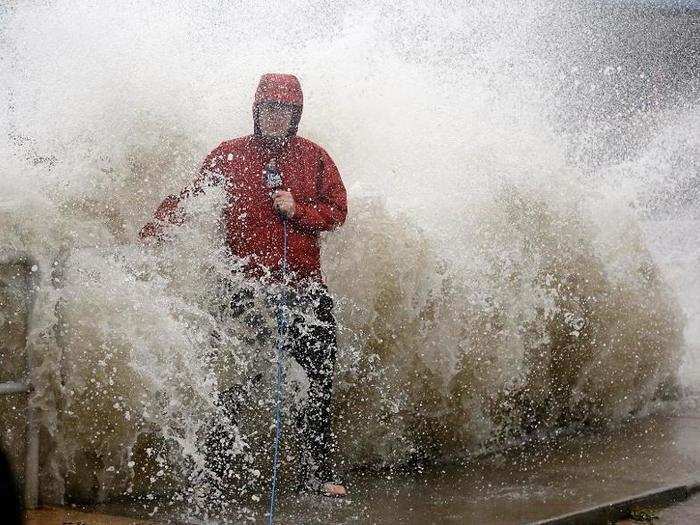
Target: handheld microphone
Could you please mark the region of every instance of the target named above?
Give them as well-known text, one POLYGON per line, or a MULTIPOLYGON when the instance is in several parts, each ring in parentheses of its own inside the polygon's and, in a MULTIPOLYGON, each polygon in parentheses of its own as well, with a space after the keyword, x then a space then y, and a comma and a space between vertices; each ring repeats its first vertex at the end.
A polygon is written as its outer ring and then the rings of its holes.
POLYGON ((265 181, 266 187, 270 190, 270 194, 281 187, 283 182, 281 174, 277 166, 276 160, 272 158, 263 170, 263 176, 265 181))
MULTIPOLYGON (((270 198, 274 195, 275 190, 281 188, 283 183, 282 176, 277 166, 275 159, 271 159, 263 170, 263 175, 266 186, 269 190, 270 198)), ((283 221, 287 218, 285 214, 275 207, 275 210, 283 221)))

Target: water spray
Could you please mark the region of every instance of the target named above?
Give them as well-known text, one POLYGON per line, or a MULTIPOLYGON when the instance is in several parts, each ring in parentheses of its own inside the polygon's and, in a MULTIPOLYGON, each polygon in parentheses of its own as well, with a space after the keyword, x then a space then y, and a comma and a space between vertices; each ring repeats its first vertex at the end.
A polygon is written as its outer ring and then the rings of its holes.
MULTIPOLYGON (((276 358, 277 362, 276 379, 275 428, 275 435, 273 459, 273 469, 271 481, 269 513, 268 523, 272 525, 276 500, 278 467, 279 463, 279 452, 281 437, 281 429, 282 407, 284 384, 284 369, 283 365, 284 343, 287 331, 286 292, 284 288, 284 283, 287 272, 287 250, 288 242, 286 217, 282 217, 283 227, 283 240, 282 275, 283 286, 278 297, 276 312, 278 331, 276 347, 276 358)), ((282 186, 282 180, 281 175, 276 165, 276 161, 272 159, 263 171, 266 185, 270 190, 271 194, 282 186)))

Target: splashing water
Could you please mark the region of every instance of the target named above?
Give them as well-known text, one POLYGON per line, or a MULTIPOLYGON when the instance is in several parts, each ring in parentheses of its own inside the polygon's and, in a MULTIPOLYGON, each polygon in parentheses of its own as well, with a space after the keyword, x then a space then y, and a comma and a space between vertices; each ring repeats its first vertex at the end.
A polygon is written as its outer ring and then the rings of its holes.
MULTIPOLYGON (((245 517, 264 495, 270 459, 273 346, 270 341, 254 342, 245 324, 221 314, 228 293, 249 285, 232 274, 215 224, 224 198, 216 189, 187 203, 190 219, 162 248, 144 248, 135 236, 160 200, 188 184, 205 154, 223 139, 250 133, 252 90, 261 72, 295 71, 308 94, 300 133, 325 146, 338 163, 351 196, 348 224, 324 239, 323 260, 327 281, 336 299, 341 343, 335 388, 336 428, 343 465, 384 465, 467 455, 492 442, 578 423, 599 424, 645 413, 679 389, 697 386, 698 296, 697 292, 698 158, 699 125, 697 54, 679 58, 664 71, 663 49, 640 29, 651 23, 668 39, 682 39, 692 28, 693 13, 672 17, 583 4, 565 13, 546 2, 500 3, 471 7, 347 3, 343 7, 303 1, 273 7, 120 3, 96 8, 89 3, 13 5, 0 14, 4 118, 1 143, 0 238, 6 251, 30 255, 39 279, 30 324, 4 336, 2 358, 19 371, 23 336, 33 353, 34 404, 42 414, 42 500, 103 500, 124 495, 147 502, 164 494, 204 517, 234 511, 245 517), (260 373, 262 381, 247 390, 241 421, 229 420, 221 408, 221 394, 260 373), (623 35, 592 49, 596 34, 624 20, 643 65, 625 55, 623 35)), ((291 362, 287 422, 304 396, 305 375, 291 362)), ((21 408, 3 404, 3 428, 21 427, 21 408)), ((263 289, 254 291, 263 325, 275 329, 263 289)), ((5 286, 1 302, 22 309, 17 291, 5 286)), ((296 464, 292 437, 282 453, 287 472, 296 464)))

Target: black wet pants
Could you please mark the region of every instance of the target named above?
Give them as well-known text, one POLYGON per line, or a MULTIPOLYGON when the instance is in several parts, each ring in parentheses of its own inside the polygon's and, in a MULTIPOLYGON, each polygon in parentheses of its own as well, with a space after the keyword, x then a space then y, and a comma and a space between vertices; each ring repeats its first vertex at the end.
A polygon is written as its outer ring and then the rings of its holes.
POLYGON ((305 405, 296 418, 303 441, 302 446, 307 455, 304 462, 310 476, 321 482, 334 481, 335 475, 333 465, 334 444, 331 427, 331 408, 333 377, 337 349, 336 324, 333 314, 333 301, 325 287, 320 287, 309 294, 301 294, 290 301, 291 322, 288 333, 286 349, 305 371, 309 382, 308 397, 305 405), (304 304, 294 304, 300 301, 308 304, 314 316, 310 321, 295 312, 304 310, 304 304))
MULTIPOLYGON (((314 283, 302 291, 294 291, 286 294, 284 300, 287 306, 287 318, 289 323, 285 340, 284 353, 294 358, 306 373, 309 384, 308 395, 304 405, 297 410, 295 420, 301 440, 303 479, 303 483, 335 481, 335 471, 333 462, 334 442, 331 427, 331 407, 333 376, 337 350, 336 323, 333 313, 333 301, 324 285, 314 283)), ((245 290, 234 292, 229 304, 231 317, 242 318, 244 323, 256 331, 255 336, 249 342, 255 345, 255 340, 265 343, 269 349, 271 332, 262 328, 261 314, 254 309, 252 290, 245 290), (255 330, 256 326, 262 329, 255 330)), ((272 307, 281 298, 277 296, 272 299, 272 307)))

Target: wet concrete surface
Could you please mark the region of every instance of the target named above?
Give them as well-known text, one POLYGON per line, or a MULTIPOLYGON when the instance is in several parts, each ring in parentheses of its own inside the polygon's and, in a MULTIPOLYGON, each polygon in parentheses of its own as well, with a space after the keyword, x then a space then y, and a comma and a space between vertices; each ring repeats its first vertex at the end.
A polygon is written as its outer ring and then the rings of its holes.
POLYGON ((518 524, 541 520, 670 485, 681 484, 700 479, 700 412, 694 411, 680 415, 660 415, 623 425, 613 430, 574 434, 544 443, 533 444, 456 466, 429 469, 421 476, 358 477, 350 480, 351 498, 346 503, 289 498, 280 502, 279 523, 401 523, 420 524, 445 523, 518 524))
POLYGON ((27 512, 25 516, 25 525, 148 525, 149 522, 135 518, 123 517, 92 512, 84 512, 73 509, 51 508, 46 508, 27 512))
POLYGON ((660 523, 665 524, 700 524, 700 494, 697 494, 685 502, 665 510, 659 512, 660 523))
MULTIPOLYGON (((697 494, 686 501, 670 507, 662 509, 651 509, 650 514, 656 517, 651 522, 656 525, 695 525, 700 524, 700 494, 697 494)), ((629 520, 617 521, 617 525, 628 525, 639 524, 639 521, 629 520)))
MULTIPOLYGON (((524 524, 578 511, 588 507, 626 498, 665 486, 689 483, 700 480, 700 410, 694 409, 632 421, 613 429, 573 433, 543 442, 529 444, 455 465, 429 467, 419 474, 378 474, 356 473, 347 478, 351 496, 345 500, 331 500, 310 496, 282 495, 275 522, 282 524, 320 523, 329 524, 353 523, 386 524, 392 523, 421 524, 471 523, 478 524, 524 524)), ((111 514, 137 514, 117 505, 102 505, 91 510, 111 514)), ((181 516, 156 514, 152 519, 161 522, 188 522, 181 516)), ((112 522, 81 519, 86 524, 112 522)), ((40 520, 29 522, 36 525, 55 522, 40 520)), ((258 522, 265 522, 264 511, 260 510, 258 522)), ((696 523, 682 521, 660 523, 696 523)), ((669 517, 675 509, 668 509, 669 517)))

